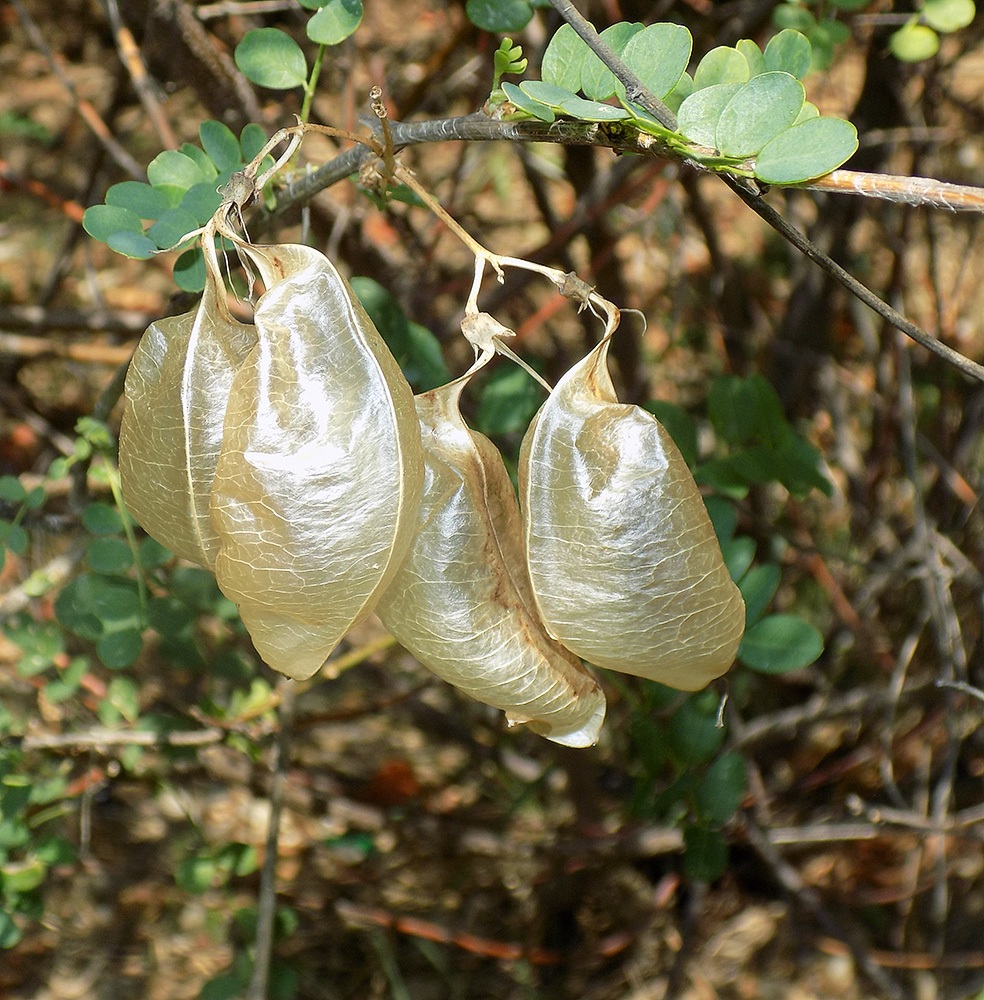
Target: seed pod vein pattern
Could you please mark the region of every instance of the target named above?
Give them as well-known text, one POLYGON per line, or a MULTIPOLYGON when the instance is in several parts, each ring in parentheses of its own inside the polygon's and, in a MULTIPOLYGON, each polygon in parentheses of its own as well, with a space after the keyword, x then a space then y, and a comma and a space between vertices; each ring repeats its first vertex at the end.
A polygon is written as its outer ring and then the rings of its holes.
POLYGON ((520 460, 520 494, 524 510, 524 538, 536 605, 549 633, 568 648, 595 665, 656 680, 683 690, 698 690, 731 666, 744 628, 744 607, 739 590, 731 581, 699 491, 677 447, 661 425, 642 408, 618 402, 606 365, 611 334, 562 378, 534 420, 524 440, 520 460))

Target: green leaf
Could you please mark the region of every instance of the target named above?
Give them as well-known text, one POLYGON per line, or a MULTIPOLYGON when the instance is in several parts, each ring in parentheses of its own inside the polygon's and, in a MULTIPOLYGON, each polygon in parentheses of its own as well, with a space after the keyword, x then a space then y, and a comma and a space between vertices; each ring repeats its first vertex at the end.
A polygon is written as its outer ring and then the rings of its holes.
POLYGON ((674 113, 678 113, 683 101, 693 92, 693 78, 685 71, 681 76, 675 87, 663 98, 664 102, 674 113))
POLYGON ((186 193, 179 208, 193 217, 198 227, 206 225, 219 207, 222 200, 214 180, 192 186, 186 193))
POLYGON ((526 94, 517 86, 504 81, 501 86, 506 96, 517 108, 526 112, 539 120, 547 122, 553 122, 556 116, 551 108, 533 99, 526 94))
POLYGON ((94 502, 87 505, 82 514, 82 524, 90 533, 98 535, 110 535, 120 533, 123 529, 123 521, 117 509, 109 504, 98 502, 94 502))
POLYGON ((23 503, 25 510, 31 511, 39 509, 44 503, 46 499, 45 490, 43 486, 39 485, 32 488, 24 498, 23 503))
POLYGON ((733 581, 739 581, 747 571, 755 557, 756 545, 754 539, 748 536, 742 535, 721 544, 722 557, 733 581))
POLYGON ((80 656, 72 659, 68 667, 60 671, 54 680, 50 681, 45 687, 45 696, 51 703, 57 703, 71 698, 77 691, 84 676, 90 667, 85 657, 80 656))
POLYGON ((745 58, 737 49, 727 46, 719 46, 710 50, 701 60, 694 74, 694 92, 716 85, 739 84, 747 82, 749 78, 749 65, 745 58))
POLYGON ((256 157, 267 142, 267 137, 262 127, 255 123, 249 123, 243 128, 240 138, 240 144, 244 162, 248 163, 256 157))
POLYGON ((771 615, 763 618, 745 632, 738 650, 738 658, 747 666, 761 673, 780 674, 801 668, 815 662, 823 651, 823 638, 815 627, 799 618, 789 615, 771 615))
POLYGON ((173 553, 151 537, 147 537, 141 540, 138 550, 138 564, 145 569, 156 568, 165 564, 173 558, 173 553))
POLYGON ((564 23, 552 37, 543 55, 541 66, 541 77, 543 82, 574 92, 580 87, 582 65, 590 51, 584 42, 569 24, 564 23))
POLYGON ((4 908, 0 908, 0 949, 10 949, 14 947, 19 943, 23 936, 10 913, 4 908))
POLYGON ((669 725, 670 746, 681 764, 688 766, 700 765, 711 759, 716 754, 724 739, 725 728, 717 726, 718 698, 712 691, 688 697, 672 716, 669 725))
POLYGON ((410 322, 395 298, 377 282, 367 277, 355 277, 350 281, 353 289, 416 392, 424 392, 450 381, 451 375, 444 360, 440 344, 431 332, 419 324, 410 322))
POLYGON ((520 85, 520 89, 529 97, 536 101, 549 107, 556 111, 563 111, 563 102, 578 99, 574 93, 566 89, 540 81, 523 81, 520 85))
POLYGON ((797 118, 793 125, 798 125, 805 121, 819 117, 819 111, 817 107, 809 101, 805 101, 797 118))
POLYGON ((307 67, 305 56, 299 45, 288 35, 276 28, 261 28, 248 31, 235 49, 235 62, 239 69, 251 81, 268 89, 285 90, 306 85, 307 67))
POLYGON ((950 33, 970 25, 974 19, 976 11, 974 0, 925 0, 921 13, 922 17, 931 28, 943 33, 950 33))
POLYGON ((8 522, 3 522, 6 526, 4 529, 4 543, 7 549, 16 555, 21 555, 26 551, 29 541, 28 535, 22 525, 8 522))
POLYGON ((663 22, 650 25, 630 38, 621 53, 623 61, 658 98, 665 99, 679 83, 689 62, 692 50, 692 37, 685 27, 675 24, 663 22))
POLYGON ((25 615, 14 620, 5 626, 4 631, 8 639, 16 645, 21 652, 17 668, 19 675, 23 677, 35 676, 53 666, 55 660, 64 650, 63 633, 55 623, 37 623, 25 615))
POLYGON ((207 153, 219 172, 235 169, 240 163, 241 159, 240 143, 233 132, 223 123, 212 120, 206 120, 199 125, 199 135, 203 150, 207 153))
POLYGON ((780 431, 788 427, 778 395, 768 381, 761 376, 752 376, 746 379, 731 374, 714 379, 708 397, 708 415, 717 434, 730 445, 740 445, 758 440, 772 442, 780 440, 780 431))
POLYGON ((779 566, 773 563, 768 563, 749 569, 738 583, 746 609, 746 629, 752 626, 761 618, 774 596, 779 585, 781 575, 779 566))
POLYGON ((473 24, 484 30, 492 32, 509 32, 518 31, 525 27, 532 18, 533 10, 528 0, 469 0, 466 4, 466 14, 473 24))
POLYGON ((147 233, 159 249, 168 250, 175 248, 187 237, 201 226, 196 217, 182 208, 167 210, 150 228, 147 233))
POLYGON ((207 181, 212 181, 217 177, 218 171, 208 154, 201 148, 191 143, 186 142, 182 144, 179 151, 196 163, 203 177, 207 181))
POLYGON ((133 259, 149 259, 158 249, 154 241, 144 234, 127 231, 113 233, 106 241, 107 245, 116 252, 133 259))
MULTIPOLYGON (((774 24, 781 29, 794 29, 806 33, 815 27, 817 22, 813 15, 800 2, 787 2, 778 5, 773 11, 772 18, 774 24)), ((863 0, 865 4, 871 0, 863 0)))
MULTIPOLYGON (((727 104, 743 85, 742 83, 723 83, 697 89, 682 102, 678 114, 678 130, 691 141, 715 149, 715 134, 718 121, 727 104)), ((742 56, 742 63, 747 67, 742 56)))
POLYGON ((110 237, 119 232, 129 232, 142 235, 142 222, 139 216, 129 209, 105 205, 96 205, 86 209, 83 218, 83 227, 90 236, 102 242, 108 242, 110 237))
POLYGON ((777 136, 763 147, 756 158, 754 175, 767 183, 792 184, 812 179, 837 169, 853 155, 858 146, 857 130, 851 123, 843 119, 821 116, 803 122, 777 136))
POLYGON ((150 220, 157 219, 169 206, 167 197, 159 190, 148 184, 134 181, 125 181, 111 186, 107 192, 105 200, 107 205, 130 210, 141 219, 150 220))
MULTIPOLYGON (((624 87, 594 52, 589 51, 581 64, 580 89, 587 98, 597 101, 602 101, 615 94, 624 94, 624 87)), ((600 36, 612 49, 617 55, 621 55, 622 50, 631 38, 643 30, 643 24, 632 22, 619 22, 601 31, 600 36)))
POLYGON ((200 291, 205 288, 206 271, 203 253, 199 247, 183 252, 175 262, 173 270, 173 278, 178 287, 185 291, 192 292, 200 291))
POLYGON ((103 623, 95 611, 92 593, 92 575, 83 574, 68 582, 55 600, 54 609, 57 620, 68 631, 89 641, 96 641, 103 633, 103 623))
POLYGON ((720 496, 707 496, 704 500, 709 517, 720 545, 732 538, 736 529, 738 515, 734 504, 720 496))
POLYGON ((715 147, 726 156, 746 157, 755 154, 777 135, 793 126, 805 100, 805 91, 800 81, 788 73, 771 71, 753 77, 732 98, 722 112, 715 130, 715 147))
POLYGON ((650 400, 645 406, 656 418, 669 433, 688 465, 692 467, 696 462, 698 454, 698 440, 696 424, 688 412, 678 405, 663 400, 650 400))
POLYGON ((17 477, 9 475, 4 475, 0 477, 0 500, 10 503, 21 504, 27 498, 27 491, 23 485, 17 477))
POLYGON ((736 44, 736 48, 745 58, 748 65, 750 78, 765 72, 767 68, 763 54, 757 43, 750 39, 740 39, 736 44))
POLYGON ((891 35, 889 41, 889 47, 893 55, 900 60, 908 62, 916 62, 930 58, 936 54, 939 48, 939 37, 929 26, 913 23, 909 23, 891 35))
POLYGON ((801 80, 809 70, 811 59, 811 45, 806 35, 794 29, 785 28, 769 41, 764 52, 764 57, 767 70, 785 72, 801 80))
POLYGON ((526 372, 514 365, 497 367, 485 383, 475 417, 475 424, 478 430, 487 435, 504 435, 524 431, 542 401, 540 387, 526 372))
POLYGON ((109 575, 124 575, 133 564, 133 554, 127 542, 120 538, 114 537, 92 539, 87 548, 87 561, 90 569, 97 573, 109 575))
POLYGON ((694 881, 710 883, 724 875, 727 870, 729 853, 727 841, 719 831, 706 829, 701 827, 692 826, 684 829, 684 843, 685 847, 684 870, 687 876, 694 881))
POLYGON ((363 18, 363 7, 362 0, 329 0, 309 21, 306 28, 307 36, 316 43, 329 46, 339 44, 355 32, 363 18))
MULTIPOLYGON (((98 641, 96 647, 96 653, 105 666, 110 669, 123 669, 132 665, 138 657, 142 649, 142 637, 140 631, 136 629, 122 629, 108 633, 98 641)), ((136 715, 132 718, 120 709, 121 713, 132 722, 136 715)))
POLYGON ((183 153, 175 150, 165 150, 156 156, 147 167, 148 178, 153 185, 168 185, 185 189, 209 179, 196 161, 183 153))
POLYGON ((631 117, 630 112, 622 108, 575 96, 571 96, 563 101, 560 106, 561 111, 573 117, 587 121, 608 121, 623 120, 631 117))
POLYGON ((748 493, 749 487, 746 479, 737 473, 728 459, 714 458, 700 464, 693 470, 696 481, 700 484, 709 486, 722 495, 737 500, 743 499, 748 493))
POLYGON ((747 779, 747 767, 743 756, 737 752, 722 756, 713 762, 701 780, 696 793, 696 806, 701 817, 710 825, 720 826, 730 821, 740 806, 745 795, 747 779))

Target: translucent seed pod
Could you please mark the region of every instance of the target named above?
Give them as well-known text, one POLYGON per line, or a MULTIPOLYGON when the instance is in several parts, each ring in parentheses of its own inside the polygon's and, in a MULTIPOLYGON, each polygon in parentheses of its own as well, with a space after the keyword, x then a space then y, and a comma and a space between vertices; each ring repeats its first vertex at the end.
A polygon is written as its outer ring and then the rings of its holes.
POLYGON ((211 498, 211 516, 221 542, 214 569, 219 586, 235 603, 258 651, 269 665, 293 678, 306 679, 318 669, 347 630, 371 612, 410 545, 416 525, 423 471, 420 432, 409 384, 350 287, 324 255, 308 246, 241 247, 257 266, 267 287, 254 312, 258 341, 233 380, 211 498))
POLYGON ((525 548, 537 607, 549 633, 579 656, 598 666, 648 678, 685 691, 698 690, 730 668, 743 632, 745 612, 740 592, 731 580, 701 496, 686 463, 664 428, 645 410, 618 401, 606 366, 610 335, 561 379, 527 431, 520 458, 520 496, 523 507, 525 548))
POLYGON ((595 743, 605 714, 605 696, 595 680, 570 653, 547 636, 535 612, 522 550, 520 513, 513 488, 498 450, 486 437, 468 429, 457 406, 467 376, 415 398, 425 447, 425 477, 419 529, 409 554, 376 608, 387 629, 425 666, 473 698, 504 710, 510 724, 527 723, 534 731, 564 745, 579 747, 595 743))
POLYGON ((209 498, 222 438, 226 406, 234 375, 256 342, 255 328, 234 321, 225 305, 224 293, 215 275, 209 269, 203 296, 195 311, 154 322, 141 337, 126 376, 124 406, 119 443, 119 468, 126 508, 153 538, 180 556, 211 568, 218 552, 218 537, 210 521, 209 498))

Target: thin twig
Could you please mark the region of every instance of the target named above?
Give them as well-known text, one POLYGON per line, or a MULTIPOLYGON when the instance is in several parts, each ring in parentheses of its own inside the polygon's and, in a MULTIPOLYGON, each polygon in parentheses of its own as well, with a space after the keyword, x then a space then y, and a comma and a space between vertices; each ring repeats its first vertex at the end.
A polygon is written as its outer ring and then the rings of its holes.
POLYGON ((178 141, 158 101, 136 42, 131 32, 122 21, 117 0, 106 0, 108 15, 122 62, 127 69, 142 105, 152 124, 163 147, 167 149, 177 149, 178 141))
POLYGON ((583 17, 570 0, 550 0, 551 5, 584 41, 626 88, 626 99, 642 107, 651 114, 668 130, 675 132, 678 126, 676 116, 668 106, 648 89, 645 85, 622 61, 600 36, 591 24, 583 17))
POLYGON ((133 178, 140 181, 146 180, 145 170, 115 138, 92 104, 78 95, 71 81, 63 70, 59 60, 48 46, 39 28, 27 12, 19 0, 11 0, 11 4, 31 42, 44 56, 52 70, 53 74, 67 92, 77 111, 110 155, 121 168, 133 178))
POLYGON ((274 931, 276 903, 276 870, 278 855, 280 822, 288 778, 291 733, 294 719, 295 687, 290 679, 281 676, 277 685, 277 693, 280 699, 278 711, 279 731, 274 745, 271 766, 273 774, 269 793, 270 812, 265 851, 260 880, 253 974, 244 1000, 266 1000, 274 931))
MULTIPOLYGON (((668 151, 652 137, 641 134, 613 136, 593 122, 505 122, 493 120, 480 113, 461 117, 421 123, 390 123, 394 146, 397 150, 416 143, 444 141, 485 141, 499 139, 515 141, 541 141, 583 145, 606 146, 621 152, 634 152, 652 156, 668 156, 668 151)), ((756 214, 857 298, 906 335, 971 378, 984 382, 984 367, 928 334, 893 308, 819 248, 761 197, 750 190, 744 178, 723 174, 722 178, 756 214)), ((268 224, 292 207, 358 170, 365 158, 374 154, 363 148, 356 148, 345 152, 320 168, 292 182, 278 197, 278 207, 261 225, 268 224)))
POLYGON ((811 914, 824 933, 846 943, 859 969, 876 988, 893 1000, 905 1000, 906 995, 896 982, 871 959, 868 942, 862 939, 858 933, 841 925, 826 908, 817 892, 805 883, 796 869, 785 860, 775 844, 770 839, 767 832, 759 828, 750 815, 746 814, 745 831, 750 844, 768 866, 779 883, 800 904, 811 914))

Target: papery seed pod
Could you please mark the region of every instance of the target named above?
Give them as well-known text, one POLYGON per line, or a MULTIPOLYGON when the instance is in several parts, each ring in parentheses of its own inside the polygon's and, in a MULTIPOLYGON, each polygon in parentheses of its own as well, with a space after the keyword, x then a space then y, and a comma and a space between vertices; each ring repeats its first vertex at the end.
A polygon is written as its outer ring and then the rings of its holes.
POLYGON ((731 666, 744 628, 744 606, 739 590, 731 580, 699 491, 681 454, 663 427, 644 409, 618 402, 606 365, 610 335, 562 378, 533 421, 523 442, 520 464, 520 494, 524 516, 526 553, 537 607, 549 633, 578 655, 599 666, 652 679, 684 691, 698 690, 731 666))
POLYGON ((259 653, 270 666, 296 679, 312 676, 351 626, 368 615, 409 547, 415 529, 423 471, 420 432, 409 384, 348 284, 323 254, 307 246, 243 246, 241 250, 255 262, 266 286, 253 314, 258 340, 233 380, 211 498, 211 518, 221 540, 214 571, 221 590, 234 601, 259 653))
POLYGON ((236 322, 228 312, 217 277, 209 270, 202 299, 194 311, 152 323, 140 340, 126 375, 124 406, 119 442, 119 469, 126 508, 153 538, 182 557, 212 568, 218 551, 218 538, 210 521, 209 498, 222 438, 226 405, 234 375, 256 342, 256 328, 236 322))
POLYGON ((425 666, 472 697, 504 710, 511 724, 526 723, 538 733, 558 743, 579 747, 594 744, 605 714, 605 696, 595 680, 572 654, 548 638, 535 612, 521 545, 521 524, 518 503, 500 454, 488 439, 467 427, 457 406, 466 377, 441 388, 415 397, 425 448, 425 477, 419 529, 409 554, 377 606, 377 613, 394 636, 425 666))

